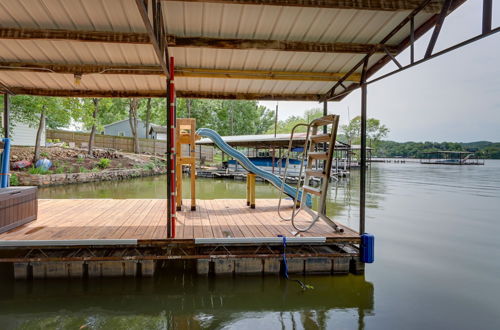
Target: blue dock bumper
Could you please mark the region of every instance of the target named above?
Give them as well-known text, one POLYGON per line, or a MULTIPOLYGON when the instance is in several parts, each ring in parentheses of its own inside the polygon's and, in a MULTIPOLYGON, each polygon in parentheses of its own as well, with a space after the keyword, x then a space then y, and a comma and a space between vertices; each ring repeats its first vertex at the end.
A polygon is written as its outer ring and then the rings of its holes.
POLYGON ((361 235, 361 244, 360 248, 361 256, 361 261, 365 263, 373 263, 374 261, 374 235, 367 233, 361 235))

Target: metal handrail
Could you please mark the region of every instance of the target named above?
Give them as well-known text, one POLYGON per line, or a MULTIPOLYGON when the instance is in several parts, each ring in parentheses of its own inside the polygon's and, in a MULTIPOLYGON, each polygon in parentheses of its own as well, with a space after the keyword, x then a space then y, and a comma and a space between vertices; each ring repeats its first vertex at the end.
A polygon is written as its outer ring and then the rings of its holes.
POLYGON ((292 128, 288 149, 287 151, 287 155, 280 192, 278 206, 278 214, 282 220, 287 221, 293 221, 294 217, 301 211, 302 207, 302 202, 305 194, 304 194, 303 190, 301 196, 301 202, 299 207, 295 213, 299 192, 301 179, 304 161, 308 153, 308 146, 309 138, 310 124, 299 123, 292 128), (300 167, 298 175, 299 180, 297 182, 295 197, 290 196, 293 200, 294 204, 292 208, 292 216, 289 218, 285 218, 281 213, 281 205, 284 189, 287 171, 288 170, 291 152, 293 145, 293 139, 296 129, 301 126, 307 126, 307 131, 306 138, 304 144, 304 150, 300 167))

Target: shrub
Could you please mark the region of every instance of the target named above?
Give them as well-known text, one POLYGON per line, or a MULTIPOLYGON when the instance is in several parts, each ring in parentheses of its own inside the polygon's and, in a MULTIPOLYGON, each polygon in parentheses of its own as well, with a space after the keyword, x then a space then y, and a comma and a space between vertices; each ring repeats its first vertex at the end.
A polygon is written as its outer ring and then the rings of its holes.
POLYGON ((48 143, 52 143, 54 141, 51 139, 46 139, 47 144, 48 143))
POLYGON ((19 185, 19 181, 18 177, 15 173, 10 176, 10 186, 17 186, 19 185))
POLYGON ((95 165, 98 167, 102 169, 104 169, 108 167, 109 167, 109 166, 111 162, 111 160, 106 158, 101 158, 97 164, 95 165))
POLYGON ((57 167, 55 171, 56 174, 60 174, 65 173, 65 167, 63 166, 59 167, 57 167))
POLYGON ((80 174, 81 173, 86 173, 90 171, 85 168, 86 167, 80 166, 79 169, 80 174))
POLYGON ((44 158, 48 158, 49 157, 49 153, 47 152, 42 152, 41 151, 40 156, 44 158))
POLYGON ((155 164, 150 162, 151 163, 148 163, 144 165, 144 169, 149 170, 153 170, 156 166, 155 164))

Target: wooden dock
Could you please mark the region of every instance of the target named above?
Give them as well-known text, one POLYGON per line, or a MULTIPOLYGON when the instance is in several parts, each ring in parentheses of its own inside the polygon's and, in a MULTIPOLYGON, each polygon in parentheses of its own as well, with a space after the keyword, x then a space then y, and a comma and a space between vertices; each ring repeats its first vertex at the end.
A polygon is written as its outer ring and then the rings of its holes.
MULTIPOLYGON (((186 208, 178 214, 175 238, 167 238, 166 218, 166 199, 54 199, 39 201, 38 219, 0 235, 0 262, 13 262, 15 277, 24 278, 33 277, 88 276, 153 275, 156 266, 168 260, 186 260, 195 263, 199 274, 255 273, 280 272, 283 240, 279 235, 287 237, 288 244, 287 251, 292 271, 307 272, 308 261, 315 263, 310 265, 309 272, 335 272, 334 266, 336 258, 342 258, 343 266, 336 269, 340 273, 352 271, 352 262, 357 273, 363 272, 358 259, 359 255, 356 245, 360 240, 359 234, 348 227, 342 226, 344 233, 335 233, 331 227, 320 221, 308 232, 297 235, 290 222, 282 221, 277 214, 278 199, 258 199, 254 210, 246 206, 246 200, 240 199, 210 200, 198 200, 196 212, 186 208), (298 266, 292 267, 295 259, 298 266)), ((285 211, 291 211, 292 201, 285 201, 285 211)), ((311 220, 304 212, 303 222, 311 220)))

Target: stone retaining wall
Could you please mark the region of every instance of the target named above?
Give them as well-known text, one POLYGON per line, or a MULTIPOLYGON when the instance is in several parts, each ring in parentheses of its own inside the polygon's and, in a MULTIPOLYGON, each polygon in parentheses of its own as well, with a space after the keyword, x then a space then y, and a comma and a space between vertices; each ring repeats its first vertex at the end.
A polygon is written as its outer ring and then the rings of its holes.
POLYGON ((72 173, 52 174, 39 175, 37 174, 31 174, 24 172, 15 172, 19 180, 19 184, 25 186, 47 186, 91 182, 101 181, 120 180, 138 177, 157 175, 165 173, 167 171, 161 168, 147 169, 136 169, 125 169, 105 170, 98 172, 72 173))

